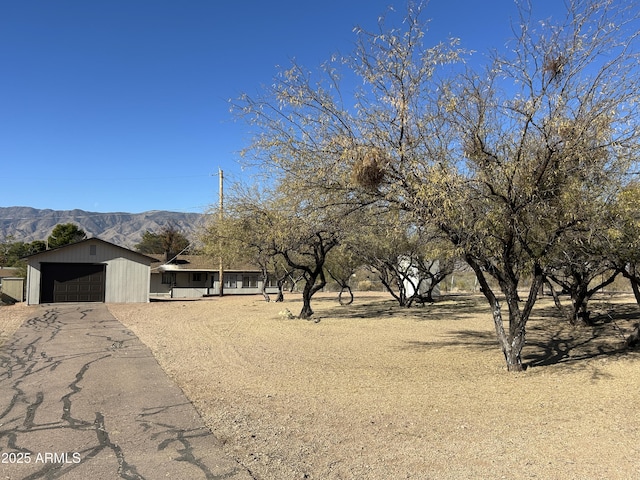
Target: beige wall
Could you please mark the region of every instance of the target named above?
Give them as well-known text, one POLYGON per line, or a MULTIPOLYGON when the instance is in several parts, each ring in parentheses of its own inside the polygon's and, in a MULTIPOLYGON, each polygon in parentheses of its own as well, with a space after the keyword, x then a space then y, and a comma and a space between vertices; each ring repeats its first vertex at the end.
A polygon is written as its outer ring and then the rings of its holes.
POLYGON ((2 281, 2 294, 7 296, 11 298, 16 301, 21 302, 24 300, 24 290, 25 280, 24 278, 10 277, 5 277, 2 281))

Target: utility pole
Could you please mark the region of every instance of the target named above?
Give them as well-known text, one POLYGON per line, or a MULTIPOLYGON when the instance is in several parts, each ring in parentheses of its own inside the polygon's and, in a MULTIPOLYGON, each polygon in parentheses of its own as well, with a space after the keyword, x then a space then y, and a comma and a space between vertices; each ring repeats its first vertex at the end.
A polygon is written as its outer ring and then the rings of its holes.
MULTIPOLYGON (((220 249, 219 268, 219 295, 221 298, 224 294, 224 269, 223 265, 222 242, 222 237, 220 236, 219 244, 220 249)), ((219 174, 218 172, 219 180, 219 214, 220 226, 222 226, 223 216, 223 200, 224 196, 223 191, 223 172, 221 168, 219 168, 219 174)))

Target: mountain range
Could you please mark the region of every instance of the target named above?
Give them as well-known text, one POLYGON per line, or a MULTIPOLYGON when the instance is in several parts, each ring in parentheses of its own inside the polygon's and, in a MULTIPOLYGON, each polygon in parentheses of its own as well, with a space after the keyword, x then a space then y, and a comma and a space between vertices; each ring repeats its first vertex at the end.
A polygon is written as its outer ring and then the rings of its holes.
POLYGON ((96 237, 123 247, 132 248, 141 240, 143 232, 159 233, 163 227, 171 225, 191 240, 195 240, 198 230, 204 223, 206 215, 195 213, 187 213, 164 211, 150 211, 139 213, 126 213, 122 212, 106 213, 90 212, 78 209, 72 210, 56 210, 17 207, 0 207, 0 243, 13 242, 30 242, 36 240, 46 240, 56 225, 62 223, 74 223, 86 232, 88 237, 96 237))

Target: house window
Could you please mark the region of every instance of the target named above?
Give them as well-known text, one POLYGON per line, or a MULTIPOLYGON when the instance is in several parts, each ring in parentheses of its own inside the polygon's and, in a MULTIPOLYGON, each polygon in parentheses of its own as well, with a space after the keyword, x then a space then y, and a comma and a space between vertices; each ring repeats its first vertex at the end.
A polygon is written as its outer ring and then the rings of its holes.
POLYGON ((249 276, 244 276, 243 278, 243 282, 242 284, 243 288, 257 288, 258 286, 258 276, 256 275, 253 275, 249 276))
POLYGON ((227 274, 223 277, 224 279, 224 287, 227 288, 237 288, 237 285, 236 287, 237 282, 236 275, 231 274, 227 274))
POLYGON ((202 273, 193 273, 192 276, 192 281, 195 282, 201 282, 202 280, 202 273))
POLYGON ((95 245, 90 245, 90 254, 91 256, 95 256, 97 253, 97 246, 95 245))
POLYGON ((162 273, 162 284, 171 285, 175 285, 176 280, 176 276, 175 272, 166 272, 162 273))

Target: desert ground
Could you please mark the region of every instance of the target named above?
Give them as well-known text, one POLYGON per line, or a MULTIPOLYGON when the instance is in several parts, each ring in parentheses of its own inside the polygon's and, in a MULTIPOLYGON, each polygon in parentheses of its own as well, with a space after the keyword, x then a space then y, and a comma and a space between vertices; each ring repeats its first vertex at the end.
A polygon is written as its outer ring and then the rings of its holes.
POLYGON ((31 309, 24 303, 16 303, 18 304, 8 306, 0 305, 0 348, 7 340, 20 326, 26 319, 30 318, 29 315, 33 313, 33 309, 31 309))
MULTIPOLYGON (((421 308, 401 309, 385 294, 357 293, 353 306, 340 307, 334 293, 314 297, 315 321, 286 318, 285 309, 297 314, 302 305, 299 296, 287 295, 285 303, 265 303, 261 297, 250 296, 109 306, 109 310, 149 346, 162 367, 186 393, 225 448, 258 479, 514 479, 640 479, 640 351, 623 351, 621 342, 640 317, 640 309, 630 296, 602 297, 591 306, 597 327, 573 329, 560 317, 549 299, 541 299, 529 324, 524 359, 530 366, 524 373, 507 373, 495 336, 489 311, 481 296, 451 296, 421 308)), ((0 309, 0 328, 8 324, 3 320, 9 307, 0 309)), ((31 307, 18 307, 20 314, 31 307)))

